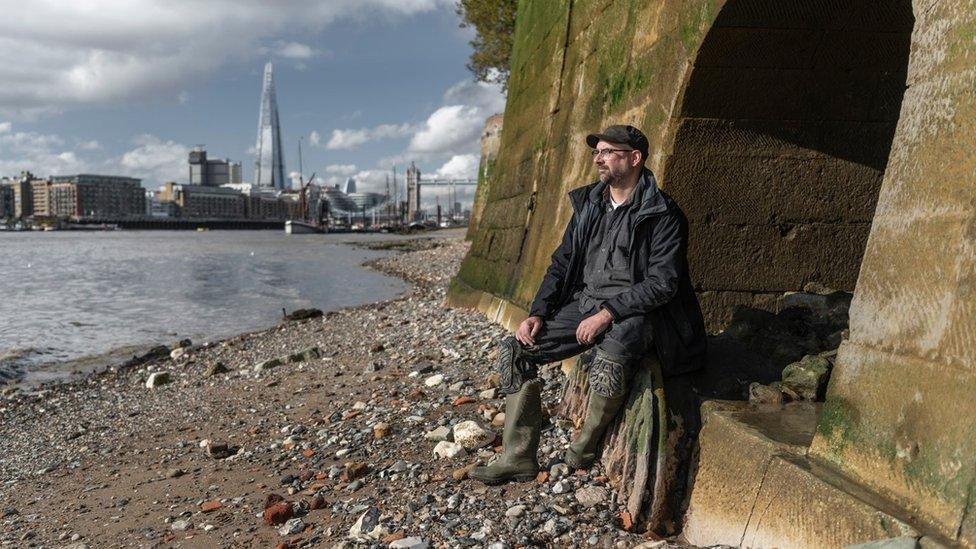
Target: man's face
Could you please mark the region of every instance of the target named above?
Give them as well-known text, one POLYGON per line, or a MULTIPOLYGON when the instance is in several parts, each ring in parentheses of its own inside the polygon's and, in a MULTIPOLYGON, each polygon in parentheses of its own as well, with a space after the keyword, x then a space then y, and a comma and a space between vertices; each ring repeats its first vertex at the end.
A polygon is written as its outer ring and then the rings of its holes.
POLYGON ((614 183, 622 180, 635 169, 636 159, 639 154, 628 146, 623 144, 607 142, 600 140, 596 147, 596 151, 606 151, 603 154, 599 153, 594 155, 594 162, 597 168, 599 179, 605 183, 614 183))

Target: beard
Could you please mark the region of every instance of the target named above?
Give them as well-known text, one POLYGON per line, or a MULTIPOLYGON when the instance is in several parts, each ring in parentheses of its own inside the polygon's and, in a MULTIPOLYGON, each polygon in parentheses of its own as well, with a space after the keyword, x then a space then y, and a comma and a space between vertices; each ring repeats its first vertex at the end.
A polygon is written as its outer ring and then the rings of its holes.
POLYGON ((626 175, 626 172, 617 173, 607 166, 603 169, 598 169, 598 177, 601 182, 611 185, 623 181, 626 175))

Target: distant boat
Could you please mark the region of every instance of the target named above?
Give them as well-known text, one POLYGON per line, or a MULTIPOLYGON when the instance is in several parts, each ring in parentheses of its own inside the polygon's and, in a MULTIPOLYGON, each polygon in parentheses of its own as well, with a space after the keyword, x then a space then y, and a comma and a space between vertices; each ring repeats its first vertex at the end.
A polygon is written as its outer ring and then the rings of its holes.
POLYGON ((117 224, 105 223, 65 223, 61 228, 65 230, 84 231, 105 231, 118 230, 119 228, 117 224))
POLYGON ((322 233, 326 232, 324 228, 304 221, 294 220, 287 220, 285 223, 285 230, 286 234, 305 234, 322 233))

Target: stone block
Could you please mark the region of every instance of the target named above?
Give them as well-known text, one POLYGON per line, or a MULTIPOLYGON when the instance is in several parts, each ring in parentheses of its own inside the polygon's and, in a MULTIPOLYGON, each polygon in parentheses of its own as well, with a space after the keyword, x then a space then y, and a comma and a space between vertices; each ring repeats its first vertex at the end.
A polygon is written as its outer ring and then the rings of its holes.
MULTIPOLYGON (((816 68, 867 71, 892 71, 900 73, 903 83, 905 78, 908 57, 910 48, 911 28, 897 32, 886 30, 873 32, 869 31, 850 29, 831 31, 822 34, 817 43, 818 47, 814 61, 816 68)), ((906 2, 888 2, 892 5, 906 2)), ((859 2, 855 10, 860 8, 859 2)))
POLYGON ((759 547, 804 548, 808 547, 837 548, 882 539, 907 535, 915 537, 919 535, 911 526, 881 509, 885 503, 873 500, 870 494, 862 493, 849 483, 826 470, 817 467, 801 457, 783 455, 772 457, 763 477, 762 486, 754 502, 754 509, 741 542, 743 547, 759 547))
POLYGON ((786 29, 750 27, 723 27, 713 29, 707 36, 702 44, 695 62, 696 67, 731 66, 743 68, 764 68, 797 69, 809 68, 820 45, 820 32, 812 29, 786 29))
POLYGON ((746 307, 775 312, 777 299, 782 295, 778 292, 762 293, 727 291, 704 291, 698 293, 699 300, 706 323, 706 328, 709 333, 714 333, 725 328, 732 317, 733 312, 740 307, 746 307))
MULTIPOLYGON (((903 355, 850 342, 841 346, 828 389, 827 398, 810 454, 829 463, 846 475, 897 502, 922 525, 949 539, 953 539, 962 527, 976 470, 976 426, 971 422, 958 420, 976 416, 976 402, 971 396, 971 389, 976 383, 976 373, 951 364, 903 355)), ((965 540, 972 545, 976 539, 965 540)))
POLYGON ((807 282, 818 282, 828 287, 848 291, 854 287, 869 226, 853 224, 835 225, 805 224, 782 228, 770 225, 745 225, 693 224, 690 229, 689 260, 692 275, 696 288, 707 290, 766 292, 800 290, 807 282))
POLYGON ((791 405, 781 410, 762 412, 755 410, 745 403, 709 403, 702 407, 704 425, 699 438, 699 464, 684 527, 684 537, 692 544, 700 546, 721 545, 739 546, 745 533, 769 463, 776 456, 784 454, 803 455, 812 436, 816 418, 816 408, 811 405, 791 405))

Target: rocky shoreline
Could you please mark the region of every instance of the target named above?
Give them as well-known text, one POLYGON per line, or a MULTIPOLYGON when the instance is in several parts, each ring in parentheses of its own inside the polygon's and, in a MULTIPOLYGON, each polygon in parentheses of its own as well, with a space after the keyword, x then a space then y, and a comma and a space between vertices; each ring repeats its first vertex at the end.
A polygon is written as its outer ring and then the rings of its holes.
MULTIPOLYGON (((544 432, 539 456, 547 468, 535 482, 488 488, 465 478, 469 467, 486 461, 499 447, 503 402, 492 385, 491 354, 503 331, 476 312, 443 308, 446 286, 468 247, 460 238, 418 243, 409 252, 374 261, 371 266, 414 283, 407 295, 390 301, 346 309, 197 347, 175 345, 167 355, 34 392, 6 391, 0 401, 0 547, 334 547, 595 546, 599 547, 666 546, 622 530, 615 500, 599 470, 572 472, 558 462, 573 426, 558 419, 544 432)), ((544 370, 546 406, 555 408, 563 377, 555 366, 544 370)))

